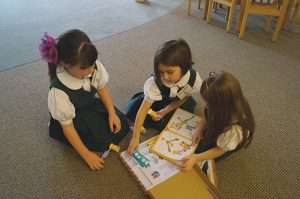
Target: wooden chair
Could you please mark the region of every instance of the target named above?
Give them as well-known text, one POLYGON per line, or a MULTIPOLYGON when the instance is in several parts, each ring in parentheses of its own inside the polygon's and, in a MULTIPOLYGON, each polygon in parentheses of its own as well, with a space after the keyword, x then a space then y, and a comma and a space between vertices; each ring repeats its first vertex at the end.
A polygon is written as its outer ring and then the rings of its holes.
POLYGON ((284 0, 278 1, 280 0, 270 1, 273 3, 259 3, 256 1, 264 1, 262 0, 243 0, 241 6, 240 15, 239 13, 237 28, 237 32, 239 32, 239 38, 243 38, 244 37, 247 20, 249 14, 257 14, 266 15, 268 16, 267 21, 265 28, 265 31, 268 32, 270 28, 272 17, 272 16, 276 16, 278 17, 278 21, 277 22, 276 27, 273 33, 272 40, 274 42, 277 40, 279 31, 280 31, 283 24, 288 5, 289 1, 290 0, 284 0))
POLYGON ((231 31, 231 27, 233 16, 235 10, 235 6, 239 4, 241 2, 238 0, 209 0, 207 16, 207 22, 209 22, 211 18, 211 14, 212 8, 214 3, 222 4, 223 5, 228 6, 229 9, 228 9, 227 13, 229 13, 229 15, 225 17, 228 18, 227 22, 227 26, 226 31, 229 32, 231 31))
POLYGON ((290 0, 290 2, 288 6, 286 15, 285 20, 283 25, 283 29, 288 30, 293 30, 296 24, 296 20, 299 13, 300 7, 300 0, 290 0))
MULTIPOLYGON (((206 19, 208 4, 208 0, 205 0, 203 12, 203 19, 206 19)), ((191 0, 188 0, 188 14, 190 17, 191 4, 191 0)), ((198 9, 200 9, 201 0, 198 0, 198 9)))
POLYGON ((300 0, 295 0, 293 7, 293 9, 292 14, 290 19, 290 23, 295 24, 296 22, 296 20, 300 10, 300 0))

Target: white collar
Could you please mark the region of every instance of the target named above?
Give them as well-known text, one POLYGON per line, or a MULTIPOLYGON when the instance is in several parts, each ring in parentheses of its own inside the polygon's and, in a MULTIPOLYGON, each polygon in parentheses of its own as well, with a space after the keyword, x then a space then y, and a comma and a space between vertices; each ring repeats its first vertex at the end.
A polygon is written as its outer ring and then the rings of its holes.
POLYGON ((184 87, 188 82, 190 78, 190 71, 188 70, 186 74, 183 76, 181 78, 177 83, 173 84, 171 84, 163 80, 162 79, 162 83, 166 86, 170 88, 175 86, 180 87, 184 87))
POLYGON ((83 79, 80 79, 76 78, 71 75, 65 70, 63 66, 59 65, 58 65, 56 70, 56 74, 58 78, 64 85, 70 89, 74 90, 78 90, 78 89, 82 88, 85 79, 87 79, 89 78, 87 77, 83 79))

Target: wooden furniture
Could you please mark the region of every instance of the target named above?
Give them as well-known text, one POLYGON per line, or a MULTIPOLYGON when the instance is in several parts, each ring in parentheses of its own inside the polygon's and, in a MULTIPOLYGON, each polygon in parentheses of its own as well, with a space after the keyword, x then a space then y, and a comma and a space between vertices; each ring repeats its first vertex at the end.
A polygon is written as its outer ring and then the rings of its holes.
POLYGON ((295 24, 296 22, 296 20, 300 10, 300 0, 296 0, 294 6, 290 21, 290 22, 295 24))
MULTIPOLYGON (((207 14, 208 2, 210 0, 205 0, 204 4, 203 15, 203 19, 206 19, 207 14)), ((188 14, 190 17, 191 4, 191 0, 188 0, 188 14)), ((198 9, 200 9, 201 0, 198 0, 198 9)))
POLYGON ((214 3, 216 3, 224 5, 228 7, 229 12, 227 11, 229 14, 229 15, 225 17, 228 18, 226 31, 229 32, 231 31, 231 27, 233 16, 235 10, 235 6, 239 4, 241 2, 237 0, 209 0, 207 15, 207 22, 209 22, 211 18, 211 14, 212 8, 214 3))
POLYGON ((297 17, 299 13, 300 7, 300 0, 290 0, 290 2, 288 6, 286 15, 285 20, 283 25, 283 29, 288 30, 293 29, 295 25, 297 17))
POLYGON ((274 16, 278 17, 276 27, 273 33, 272 40, 274 42, 277 40, 279 31, 280 31, 284 21, 285 16, 289 2, 289 0, 274 1, 273 3, 258 3, 253 0, 242 0, 242 2, 239 17, 238 16, 237 32, 239 32, 239 38, 243 38, 244 37, 247 20, 249 14, 256 14, 267 15, 268 17, 267 22, 265 27, 265 31, 269 31, 271 23, 272 16, 274 16))

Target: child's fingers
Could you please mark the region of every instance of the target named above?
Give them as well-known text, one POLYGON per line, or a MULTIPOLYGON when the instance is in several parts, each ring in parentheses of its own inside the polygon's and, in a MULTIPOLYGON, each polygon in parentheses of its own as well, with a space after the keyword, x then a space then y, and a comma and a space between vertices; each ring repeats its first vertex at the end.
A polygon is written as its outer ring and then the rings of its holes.
POLYGON ((102 158, 100 158, 99 161, 101 164, 105 164, 105 160, 102 158))
POLYGON ((186 156, 181 159, 183 160, 187 160, 191 157, 190 156, 186 156))
POLYGON ((198 143, 199 143, 200 139, 200 136, 196 135, 198 136, 193 136, 192 139, 192 145, 194 145, 198 143))
POLYGON ((151 118, 155 121, 159 121, 161 119, 161 115, 159 113, 154 117, 154 116, 151 118))
POLYGON ((121 128, 121 126, 120 122, 117 122, 115 126, 114 133, 116 133, 120 132, 121 128))
POLYGON ((182 171, 187 171, 191 169, 192 168, 188 165, 186 165, 186 166, 181 168, 182 171))
POLYGON ((197 142, 197 138, 193 136, 192 141, 192 145, 193 145, 197 142))
POLYGON ((133 150, 131 145, 130 144, 127 150, 127 153, 130 155, 132 155, 133 150))
POLYGON ((128 154, 131 155, 132 155, 133 150, 132 149, 130 146, 127 151, 128 154))
POLYGON ((137 147, 133 145, 130 145, 128 149, 128 154, 132 155, 133 152, 137 147))

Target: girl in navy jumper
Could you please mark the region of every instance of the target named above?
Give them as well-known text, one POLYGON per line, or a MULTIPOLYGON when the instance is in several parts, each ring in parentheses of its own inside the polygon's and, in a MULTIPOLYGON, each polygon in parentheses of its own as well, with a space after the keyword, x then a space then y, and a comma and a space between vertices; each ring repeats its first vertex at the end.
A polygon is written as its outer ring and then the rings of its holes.
POLYGON ((133 150, 137 148, 139 144, 141 130, 143 125, 146 128, 154 128, 159 130, 163 130, 172 116, 176 108, 180 107, 192 113, 197 102, 189 94, 200 91, 201 79, 198 73, 192 69, 192 65, 193 65, 191 52, 189 47, 185 40, 181 39, 176 40, 171 40, 164 43, 158 48, 154 58, 154 75, 148 79, 144 85, 144 92, 141 92, 134 95, 126 108, 125 113, 130 120, 135 121, 132 139, 128 148, 128 153, 132 154, 133 150), (147 113, 150 108, 157 112, 157 115, 150 117, 147 113))
POLYGON ((200 120, 197 130, 193 137, 193 143, 200 142, 194 154, 191 155, 184 158, 185 162, 182 166, 182 170, 190 170, 196 162, 204 160, 215 159, 218 161, 223 159, 243 147, 245 148, 251 144, 255 127, 255 123, 249 103, 243 93, 240 85, 237 79, 230 73, 222 71, 218 73, 211 72, 208 78, 203 81, 200 92, 201 95, 206 104, 204 111, 204 115, 205 117, 200 120))
POLYGON ((118 144, 128 131, 128 124, 123 114, 113 106, 113 103, 106 85, 108 81, 108 74, 103 65, 97 60, 98 54, 96 49, 86 34, 79 30, 69 30, 61 35, 56 39, 52 38, 49 34, 45 33, 39 48, 42 58, 48 62, 48 66, 50 79, 50 90, 48 96, 48 105, 51 117, 49 127, 49 132, 50 136, 68 145, 72 145, 93 171, 103 168, 105 161, 92 151, 103 151, 107 150, 110 143, 118 144), (96 92, 101 99, 95 96, 96 92))

